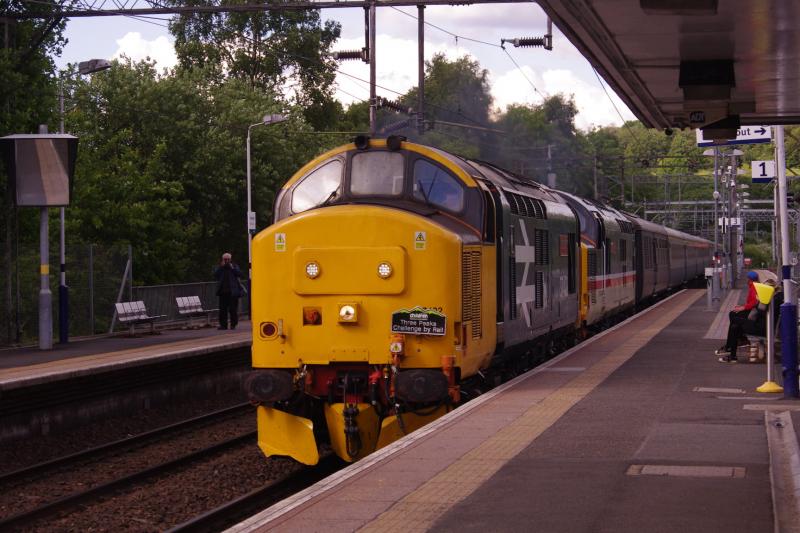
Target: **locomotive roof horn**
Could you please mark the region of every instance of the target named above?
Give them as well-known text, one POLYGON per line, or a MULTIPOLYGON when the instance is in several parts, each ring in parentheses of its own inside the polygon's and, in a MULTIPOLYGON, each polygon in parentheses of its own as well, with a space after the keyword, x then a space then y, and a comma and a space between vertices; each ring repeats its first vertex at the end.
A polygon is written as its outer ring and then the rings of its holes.
POLYGON ((370 137, 366 135, 357 135, 353 141, 355 145, 358 150, 365 150, 369 148, 370 137))
POLYGON ((387 147, 390 151, 396 151, 400 150, 402 146, 402 142, 407 140, 406 136, 394 135, 388 136, 386 141, 387 147))

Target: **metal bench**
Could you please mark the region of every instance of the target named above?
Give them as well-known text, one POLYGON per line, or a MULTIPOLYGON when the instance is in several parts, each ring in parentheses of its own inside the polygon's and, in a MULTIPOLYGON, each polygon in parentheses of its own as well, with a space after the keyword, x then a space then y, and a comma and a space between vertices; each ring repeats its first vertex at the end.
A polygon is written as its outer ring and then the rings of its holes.
POLYGON ((143 301, 133 301, 131 302, 119 302, 115 303, 117 318, 121 324, 126 324, 130 326, 130 333, 133 337, 135 333, 135 326, 139 324, 150 323, 150 331, 153 335, 156 333, 154 325, 154 321, 167 315, 160 315, 150 316, 147 311, 143 301))
POLYGON ((206 319, 205 327, 210 327, 211 323, 211 317, 212 313, 218 312, 218 309, 204 309, 200 300, 199 296, 187 296, 185 297, 176 297, 176 303, 179 314, 187 317, 188 321, 187 327, 193 327, 192 318, 196 316, 201 316, 205 315, 206 319))

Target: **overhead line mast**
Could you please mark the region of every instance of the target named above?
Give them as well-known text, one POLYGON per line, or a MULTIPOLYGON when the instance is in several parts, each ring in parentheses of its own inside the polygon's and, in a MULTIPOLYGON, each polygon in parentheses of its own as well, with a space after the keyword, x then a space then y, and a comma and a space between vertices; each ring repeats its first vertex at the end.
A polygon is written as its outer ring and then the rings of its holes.
MULTIPOLYGON (((276 4, 253 3, 248 4, 217 6, 181 6, 120 9, 75 9, 57 10, 47 13, 16 13, 0 12, 0 17, 15 19, 33 19, 50 18, 54 16, 67 17, 126 16, 159 15, 194 13, 254 12, 273 11, 290 11, 324 9, 355 8, 355 7, 368 8, 374 3, 369 0, 344 0, 342 1, 293 1, 276 4)), ((383 0, 374 2, 376 7, 397 7, 443 5, 453 5, 453 0, 383 0)), ((530 0, 466 0, 457 2, 461 5, 525 3, 531 3, 530 0)))

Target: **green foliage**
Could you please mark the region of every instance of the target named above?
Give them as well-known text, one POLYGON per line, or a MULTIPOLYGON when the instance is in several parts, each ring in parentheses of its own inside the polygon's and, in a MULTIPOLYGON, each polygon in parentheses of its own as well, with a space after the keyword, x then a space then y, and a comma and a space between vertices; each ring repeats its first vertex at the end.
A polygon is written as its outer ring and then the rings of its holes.
POLYGON ((745 243, 744 248, 744 257, 749 258, 752 260, 751 266, 754 268, 765 268, 774 267, 772 257, 771 244, 768 242, 761 242, 759 243, 745 243))
MULTIPOLYGON (((176 40, 175 47, 182 69, 201 68, 218 82, 225 80, 240 80, 252 88, 275 94, 292 82, 293 104, 303 107, 306 120, 317 128, 325 128, 334 124, 339 111, 332 97, 335 66, 329 50, 340 34, 340 24, 332 21, 321 22, 319 11, 306 10, 288 11, 275 11, 215 13, 185 13, 172 20, 170 29, 176 40)), ((166 4, 194 6, 211 5, 218 3, 211 0, 168 0, 166 4)), ((240 0, 222 0, 222 4, 231 5, 240 4, 240 0)))
MULTIPOLYGON (((486 142, 487 135, 478 128, 486 128, 491 126, 490 116, 492 103, 488 78, 488 71, 480 67, 479 63, 465 56, 449 62, 443 54, 436 54, 431 60, 426 62, 425 87, 424 86, 426 133, 420 138, 415 127, 403 131, 409 138, 469 157, 479 157, 481 143, 486 142)), ((414 87, 399 100, 404 106, 413 108, 417 106, 418 88, 414 87)), ((404 117, 394 114, 380 123, 393 122, 404 117)))
MULTIPOLYGON (((68 130, 81 137, 81 154, 76 172, 75 201, 69 211, 70 230, 88 242, 130 243, 134 246, 137 281, 149 284, 207 279, 210 267, 222 251, 231 251, 240 263, 246 263, 246 129, 265 113, 279 112, 283 106, 277 95, 252 90, 245 81, 232 79, 220 84, 212 81, 201 70, 179 71, 170 76, 158 77, 151 63, 126 62, 75 85, 75 109, 68 117, 68 130)), ((301 149, 293 149, 285 132, 308 130, 299 112, 286 124, 252 127, 252 200, 260 228, 268 225, 276 189, 318 148, 314 141, 305 143, 301 149)))
POLYGON ((7 0, 2 3, 4 13, 15 14, 39 14, 42 18, 27 20, 4 19, 0 26, 0 35, 5 39, 7 34, 9 46, 0 48, 0 130, 0 136, 15 133, 35 133, 38 125, 47 123, 57 105, 58 86, 52 57, 59 54, 66 41, 63 36, 65 20, 48 16, 58 6, 17 0, 7 0))
POLYGON ((574 123, 578 110, 573 99, 560 95, 555 95, 545 99, 540 105, 510 105, 505 112, 498 117, 494 126, 506 133, 496 136, 497 149, 484 151, 483 158, 499 161, 500 165, 547 184, 547 173, 555 173, 559 188, 585 194, 591 187, 585 167, 588 163, 586 142, 577 132, 574 123))

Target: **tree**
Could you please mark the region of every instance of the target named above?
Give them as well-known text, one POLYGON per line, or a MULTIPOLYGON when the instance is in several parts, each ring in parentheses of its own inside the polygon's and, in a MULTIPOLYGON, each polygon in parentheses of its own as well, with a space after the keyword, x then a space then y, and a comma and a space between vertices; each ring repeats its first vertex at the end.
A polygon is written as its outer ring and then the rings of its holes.
POLYGON ((55 75, 55 67, 52 57, 59 54, 66 41, 63 35, 65 20, 51 15, 57 5, 53 4, 25 2, 18 0, 10 0, 3 3, 3 11, 8 14, 36 14, 42 18, 19 20, 5 17, 0 24, 0 70, 3 74, 0 78, 0 134, 35 132, 38 125, 50 122, 56 108, 57 98, 57 81, 55 75))
POLYGON ((497 119, 493 127, 503 130, 504 134, 493 136, 494 146, 483 146, 482 157, 495 161, 502 166, 530 177, 542 183, 547 183, 548 173, 556 174, 558 188, 585 195, 591 192, 587 162, 590 155, 585 141, 575 127, 574 119, 578 111, 573 99, 559 94, 547 98, 540 104, 512 104, 497 119))
MULTIPOLYGON (((431 60, 426 62, 425 87, 425 120, 428 128, 422 140, 428 144, 466 156, 477 157, 480 151, 478 146, 486 137, 486 133, 472 127, 483 128, 491 126, 490 116, 492 101, 488 79, 488 71, 481 68, 479 63, 465 56, 451 62, 442 54, 436 54, 431 60), (462 126, 449 126, 446 122, 459 124, 462 126)), ((416 108, 418 88, 414 87, 399 100, 404 107, 416 108)), ((402 131, 412 139, 419 138, 415 126, 402 131)), ((385 121, 396 121, 402 118, 395 115, 385 121)))
MULTIPOLYGON (((75 196, 69 217, 72 232, 90 242, 129 243, 134 245, 137 283, 160 283, 208 279, 209 267, 222 251, 232 251, 239 261, 246 259, 245 142, 248 124, 256 123, 265 112, 279 112, 283 106, 278 95, 253 90, 241 79, 215 83, 199 69, 158 77, 152 63, 115 63, 111 70, 77 83, 74 95, 76 107, 68 116, 68 129, 81 137, 81 151, 76 172, 75 196)), ((321 142, 313 136, 298 140, 299 132, 309 131, 299 110, 294 110, 288 123, 252 129, 252 162, 253 202, 260 228, 269 224, 276 189, 299 167, 319 151, 321 142)))
MULTIPOLYGON (((340 24, 332 21, 321 22, 318 10, 274 10, 261 12, 201 13, 181 14, 171 22, 170 29, 176 40, 175 47, 182 69, 200 68, 213 75, 220 82, 224 79, 234 79, 244 82, 253 90, 259 90, 274 94, 288 88, 294 93, 294 104, 304 107, 304 117, 315 127, 322 129, 332 125, 337 115, 337 108, 332 96, 332 87, 335 76, 335 62, 330 56, 330 49, 340 34, 340 24)), ((168 0, 171 5, 199 6, 213 4, 215 0, 168 0)), ((239 4, 239 0, 220 0, 221 4, 239 4)))

